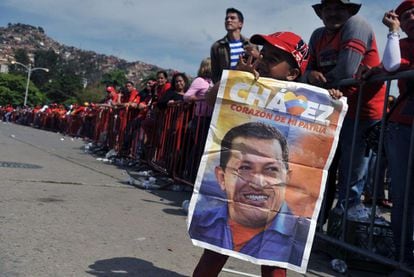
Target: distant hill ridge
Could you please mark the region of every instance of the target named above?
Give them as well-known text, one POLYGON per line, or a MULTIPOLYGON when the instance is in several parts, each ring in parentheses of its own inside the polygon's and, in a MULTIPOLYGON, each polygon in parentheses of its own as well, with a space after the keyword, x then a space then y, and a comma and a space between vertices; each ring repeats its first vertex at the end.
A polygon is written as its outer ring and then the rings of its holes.
MULTIPOLYGON (((103 74, 115 69, 121 69, 126 70, 128 79, 136 83, 157 71, 163 69, 155 65, 145 63, 140 61, 130 62, 120 58, 97 53, 93 51, 82 50, 72 46, 68 46, 60 43, 47 36, 43 28, 21 23, 12 24, 10 22, 7 27, 0 27, 0 60, 7 61, 13 55, 15 50, 21 48, 26 50, 29 54, 39 50, 48 50, 52 49, 55 53, 67 60, 78 63, 79 73, 90 82, 96 82, 100 80, 103 74)), ((172 70, 167 70, 170 74, 172 70)))

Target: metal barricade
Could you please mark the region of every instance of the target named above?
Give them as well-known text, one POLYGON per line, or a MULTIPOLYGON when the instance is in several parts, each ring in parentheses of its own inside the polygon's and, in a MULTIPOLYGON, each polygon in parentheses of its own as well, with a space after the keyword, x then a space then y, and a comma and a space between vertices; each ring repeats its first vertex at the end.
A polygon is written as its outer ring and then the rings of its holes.
POLYGON ((107 145, 108 128, 109 124, 109 119, 111 116, 111 109, 110 107, 101 106, 99 109, 95 126, 94 135, 94 139, 95 143, 103 147, 106 147, 107 145))
POLYGON ((152 167, 158 171, 162 172, 173 178, 175 181, 186 185, 193 186, 196 178, 199 165, 204 149, 211 118, 210 116, 197 116, 195 113, 196 104, 193 103, 177 102, 171 105, 164 111, 159 111, 154 125, 156 129, 151 138, 151 142, 147 143, 145 147, 150 147, 148 162, 152 167))
MULTIPOLYGON (((399 253, 393 253, 392 245, 388 245, 384 251, 379 251, 379 243, 388 243, 393 241, 392 228, 377 224, 376 219, 377 209, 376 205, 378 188, 381 181, 380 178, 380 162, 384 157, 381 150, 384 144, 385 131, 386 127, 386 108, 392 80, 414 78, 414 70, 392 74, 374 76, 362 83, 354 79, 341 80, 337 86, 360 85, 358 97, 357 119, 360 110, 364 84, 373 82, 386 81, 387 85, 386 95, 384 101, 384 114, 381 120, 381 126, 379 140, 379 149, 377 155, 377 162, 375 168, 372 207, 370 213, 369 222, 356 222, 348 219, 348 213, 349 210, 348 201, 345 201, 344 212, 335 220, 331 215, 328 221, 328 231, 324 230, 322 221, 323 215, 319 217, 317 238, 322 240, 333 246, 336 252, 337 248, 357 254, 357 257, 365 259, 364 262, 372 261, 387 266, 398 268, 409 273, 414 274, 413 268, 408 266, 403 261, 404 256, 403 247, 406 243, 406 237, 408 209, 413 209, 409 204, 409 195, 410 187, 412 190, 413 176, 414 136, 414 121, 411 127, 410 149, 407 148, 409 160, 404 162, 408 163, 407 180, 405 187, 404 212, 403 216, 401 242, 400 240, 401 249, 399 253), (365 233, 366 241, 355 243, 355 237, 362 233, 365 233), (337 233, 332 237, 332 228, 340 228, 340 234, 337 233)), ((354 129, 350 156, 354 158, 355 135, 358 128, 359 120, 357 120, 354 129)), ((345 200, 349 198, 351 186, 351 170, 347 177, 346 193, 345 200)), ((353 158, 351 158, 349 166, 351 169, 353 165, 353 158)), ((325 210, 322 205, 321 212, 325 210)))
POLYGON ((156 130, 153 131, 150 143, 147 143, 145 147, 151 147, 149 154, 148 160, 151 166, 152 166, 159 171, 171 176, 173 175, 173 169, 177 160, 177 156, 176 145, 178 137, 181 135, 183 123, 182 119, 187 116, 189 112, 188 107, 184 102, 178 102, 169 105, 166 110, 157 110, 154 126, 156 130))

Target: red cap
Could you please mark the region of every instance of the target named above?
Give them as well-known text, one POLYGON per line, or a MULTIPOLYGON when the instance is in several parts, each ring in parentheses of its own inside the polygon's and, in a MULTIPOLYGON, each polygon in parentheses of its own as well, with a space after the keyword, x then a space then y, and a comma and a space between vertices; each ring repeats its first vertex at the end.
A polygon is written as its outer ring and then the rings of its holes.
POLYGON ((414 0, 405 0, 395 9, 395 13, 400 17, 405 11, 409 9, 414 8, 414 0))
POLYGON ((265 41, 274 46, 282 50, 291 54, 296 62, 302 74, 305 72, 309 58, 309 49, 307 44, 303 41, 301 37, 291 32, 277 32, 269 35, 265 35, 257 34, 252 36, 250 41, 255 44, 263 45, 265 41))
POLYGON ((106 89, 107 92, 112 92, 110 93, 114 92, 115 92, 115 91, 114 87, 110 86, 109 85, 106 89))

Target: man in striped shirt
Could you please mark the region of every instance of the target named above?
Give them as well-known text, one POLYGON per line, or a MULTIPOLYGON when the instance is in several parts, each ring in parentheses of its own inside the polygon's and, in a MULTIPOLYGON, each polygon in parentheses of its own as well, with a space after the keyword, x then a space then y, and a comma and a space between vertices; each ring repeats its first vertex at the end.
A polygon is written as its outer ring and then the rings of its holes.
POLYGON ((243 26, 244 18, 242 13, 238 10, 234 8, 228 8, 226 11, 225 24, 225 28, 227 32, 226 36, 212 44, 210 53, 212 68, 212 79, 214 83, 218 82, 221 79, 222 69, 235 69, 239 59, 239 56, 244 53, 246 47, 254 47, 249 43, 248 39, 241 35, 241 30, 243 26))

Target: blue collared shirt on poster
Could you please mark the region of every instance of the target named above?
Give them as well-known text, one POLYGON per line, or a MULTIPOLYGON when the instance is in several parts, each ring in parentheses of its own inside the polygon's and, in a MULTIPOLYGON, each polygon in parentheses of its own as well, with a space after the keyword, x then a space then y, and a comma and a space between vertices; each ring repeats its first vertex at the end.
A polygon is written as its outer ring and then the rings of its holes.
MULTIPOLYGON (((305 248, 311 220, 293 215, 285 202, 269 227, 255 236, 242 247, 239 252, 256 258, 290 263, 294 265, 300 266, 305 248)), ((228 224, 228 217, 227 204, 220 207, 211 209, 201 213, 194 213, 189 231, 191 238, 197 240, 211 244, 219 247, 233 250, 233 238, 230 227, 228 224)))

